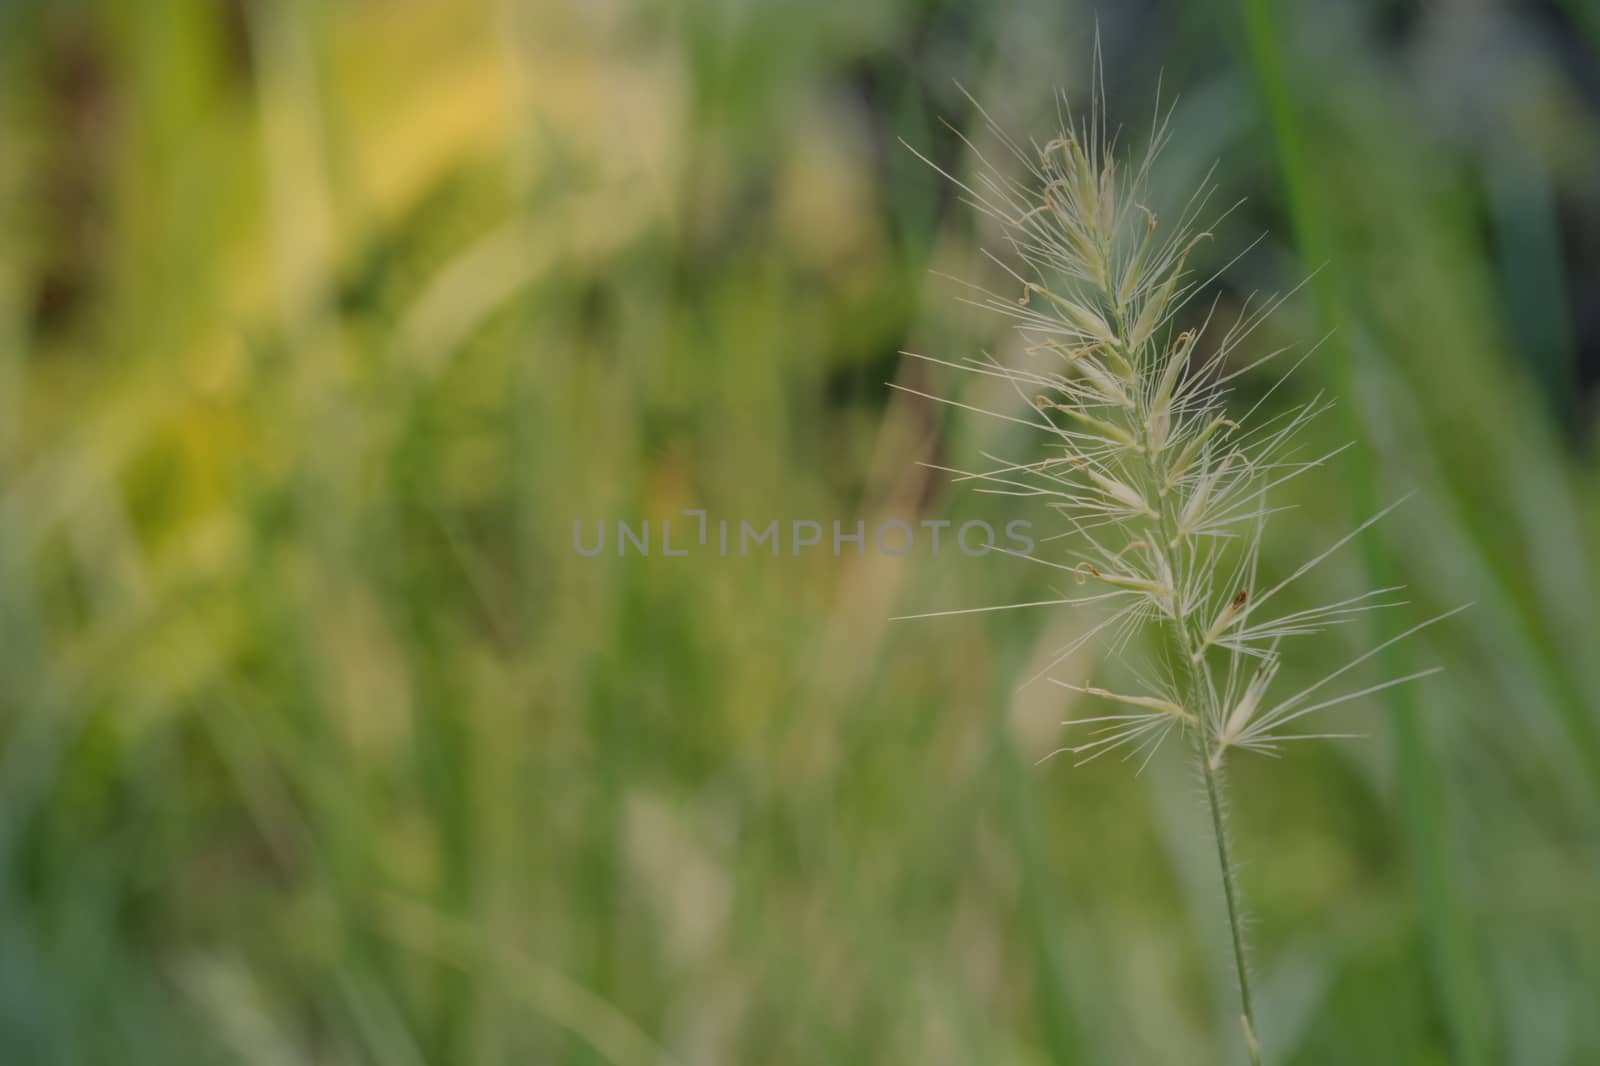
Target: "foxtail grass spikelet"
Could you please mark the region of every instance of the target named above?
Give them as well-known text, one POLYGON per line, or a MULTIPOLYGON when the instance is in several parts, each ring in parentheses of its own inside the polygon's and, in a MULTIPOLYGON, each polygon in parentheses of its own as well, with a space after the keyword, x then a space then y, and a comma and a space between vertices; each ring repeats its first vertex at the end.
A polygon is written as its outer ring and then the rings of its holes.
POLYGON ((1098 94, 1087 118, 1078 122, 1062 97, 1064 133, 1043 144, 1015 142, 970 98, 1023 178, 990 163, 964 136, 979 166, 968 183, 939 170, 974 208, 1000 224, 1009 254, 985 253, 1012 281, 1009 293, 970 285, 971 301, 1012 319, 1028 361, 1011 367, 991 357, 944 364, 1010 382, 1038 433, 1033 451, 1015 459, 986 454, 984 468, 954 472, 988 491, 1035 500, 1057 515, 1061 535, 1046 542, 1067 557, 1030 560, 1068 573, 1083 593, 1024 607, 1070 607, 1098 612, 1082 634, 1056 654, 1041 677, 1106 705, 1107 712, 1065 723, 1080 734, 1059 751, 1084 762, 1118 751, 1144 765, 1174 732, 1187 737, 1205 791, 1220 867, 1240 994, 1242 1036, 1252 1063, 1262 1061, 1227 826, 1224 775, 1230 758, 1248 753, 1276 755, 1287 742, 1344 734, 1296 731, 1313 715, 1434 672, 1425 671, 1342 692, 1338 683, 1389 645, 1455 612, 1426 620, 1289 695, 1279 691, 1280 664, 1301 639, 1380 608, 1400 605, 1395 587, 1279 614, 1279 594, 1388 513, 1388 508, 1334 543, 1313 548, 1302 565, 1274 584, 1261 566, 1276 488, 1316 470, 1339 452, 1302 459, 1295 447, 1304 427, 1331 405, 1321 394, 1276 416, 1256 418, 1265 397, 1237 416, 1226 410, 1234 381, 1282 353, 1240 366, 1239 346, 1284 299, 1250 300, 1227 329, 1216 324, 1216 311, 1184 316, 1206 283, 1188 270, 1192 251, 1211 235, 1197 227, 1214 193, 1208 176, 1173 222, 1166 224, 1144 202, 1152 167, 1169 135, 1170 111, 1153 119, 1146 149, 1135 167, 1119 158, 1098 94), (1097 640, 1115 657, 1138 636, 1162 666, 1120 690, 1049 676, 1097 640))

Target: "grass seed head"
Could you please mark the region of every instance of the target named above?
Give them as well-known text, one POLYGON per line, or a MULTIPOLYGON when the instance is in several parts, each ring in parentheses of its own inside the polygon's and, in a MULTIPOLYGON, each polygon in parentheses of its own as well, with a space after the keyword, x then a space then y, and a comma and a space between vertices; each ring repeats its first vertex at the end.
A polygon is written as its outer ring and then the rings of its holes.
MULTIPOLYGON (((1103 112, 1074 123, 1063 99, 1069 127, 1042 146, 1024 146, 991 124, 992 132, 1013 159, 1002 169, 976 149, 978 175, 960 186, 977 208, 1001 225, 1011 254, 988 256, 1023 287, 1020 300, 984 292, 986 305, 1012 319, 1029 357, 1055 356, 1055 372, 1012 368, 995 361, 968 364, 977 373, 1008 378, 1020 396, 1033 395, 1039 430, 1060 456, 1002 458, 1001 470, 963 475, 1002 482, 1008 493, 1042 497, 1065 524, 1066 561, 1039 560, 1110 587, 1108 619, 1092 626, 1113 658, 1142 631, 1170 652, 1178 690, 1111 695, 1103 688, 1082 691, 1114 699, 1166 727, 1178 722, 1197 729, 1207 761, 1219 766, 1231 749, 1272 750, 1290 721, 1341 700, 1264 706, 1268 687, 1295 640, 1390 603, 1364 596, 1273 617, 1263 613, 1285 586, 1299 580, 1334 549, 1323 550, 1279 585, 1258 589, 1263 544, 1271 537, 1269 492, 1323 464, 1295 459, 1296 437, 1325 406, 1319 398, 1258 426, 1227 412, 1236 353, 1279 301, 1246 308, 1234 325, 1208 340, 1211 317, 1180 323, 1190 302, 1209 283, 1189 274, 1191 256, 1209 233, 1196 231, 1213 189, 1200 187, 1167 227, 1146 202, 1148 178, 1168 137, 1170 113, 1156 113, 1142 158, 1133 166, 1117 160, 1103 112)), ((1110 743, 1142 747, 1152 735, 1136 729, 1114 731, 1110 743)))

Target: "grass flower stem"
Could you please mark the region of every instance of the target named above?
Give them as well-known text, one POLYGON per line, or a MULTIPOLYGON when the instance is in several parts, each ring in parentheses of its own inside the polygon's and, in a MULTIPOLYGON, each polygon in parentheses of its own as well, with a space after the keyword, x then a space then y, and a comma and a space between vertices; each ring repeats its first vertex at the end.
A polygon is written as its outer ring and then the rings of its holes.
POLYGON ((1220 768, 1214 770, 1205 739, 1198 736, 1195 751, 1205 785, 1214 839, 1226 903, 1232 945, 1241 1001, 1241 1021, 1252 1066, 1262 1066, 1256 1034, 1257 1030, 1243 936, 1241 907, 1235 873, 1229 851, 1220 768))
MULTIPOLYGON (((1245 944, 1242 901, 1230 848, 1226 820, 1225 783, 1220 759, 1219 715, 1214 712, 1196 714, 1192 750, 1204 783, 1213 838, 1224 896, 1240 1000, 1240 1021, 1251 1066, 1261 1066, 1257 1024, 1245 944)), ((1213 685, 1208 675, 1203 646, 1198 647, 1181 612, 1171 623, 1190 705, 1198 709, 1212 704, 1213 685)), ((1170 529, 1177 521, 1170 512, 1177 507, 1175 502, 1163 505, 1163 524, 1170 529)), ((1160 472, 1152 468, 1150 477, 1158 477, 1160 472)))
MULTIPOLYGON (((1076 534, 1066 561, 1031 557, 1103 589, 1117 604, 1054 659, 1044 674, 1109 627, 1106 650, 1124 674, 1112 687, 1050 679, 1062 686, 1118 705, 1116 713, 1075 718, 1076 740, 1052 753, 1072 752, 1082 765, 1121 748, 1143 768, 1173 731, 1189 733, 1204 784, 1224 893, 1241 1005, 1240 1022, 1251 1066, 1262 1062, 1244 938, 1241 896, 1227 836, 1225 765, 1234 752, 1274 753, 1289 741, 1341 735, 1290 729, 1307 715, 1427 676, 1435 671, 1391 671, 1391 680, 1308 699, 1407 636, 1453 612, 1398 633, 1289 697, 1272 694, 1285 643, 1391 604, 1380 599, 1395 583, 1383 581, 1376 592, 1288 612, 1263 606, 1393 509, 1383 508, 1274 584, 1260 570, 1273 489, 1332 458, 1302 459, 1292 441, 1326 406, 1320 396, 1259 425, 1246 427, 1255 407, 1232 419, 1227 408, 1233 379, 1266 360, 1235 367, 1239 345, 1282 300, 1246 301, 1235 323, 1213 342, 1198 345, 1212 314, 1188 330, 1178 320, 1186 304, 1210 283, 1186 272, 1189 252, 1210 233, 1196 233, 1196 219, 1211 195, 1209 183, 1198 189, 1162 242, 1152 245, 1156 216, 1141 202, 1149 166, 1168 136, 1166 120, 1156 115, 1143 163, 1120 171, 1099 91, 1086 121, 1076 122, 1062 99, 1068 130, 1031 154, 985 117, 1001 144, 1028 170, 1032 185, 1003 174, 985 159, 969 184, 951 177, 971 203, 1004 228, 1018 266, 986 253, 1018 286, 1004 293, 973 285, 988 307, 1012 319, 1031 365, 1011 368, 988 356, 967 369, 1006 378, 1035 417, 997 416, 1042 433, 1045 458, 984 455, 1000 469, 960 474, 999 486, 986 491, 1045 497, 1076 534), (1125 646, 1141 630, 1150 638, 1154 669, 1141 669, 1125 646)), ((1362 476, 1368 494, 1375 485, 1368 468, 1362 476)))
MULTIPOLYGON (((1243 908, 1227 834, 1225 792, 1221 755, 1226 747, 1222 717, 1201 638, 1197 638, 1183 597, 1174 595, 1168 625, 1177 653, 1176 666, 1188 706, 1205 712, 1192 714, 1193 750, 1204 784, 1225 902, 1240 999, 1240 1020, 1251 1066, 1262 1066, 1243 928, 1243 908)), ((1158 500, 1151 517, 1158 523, 1163 543, 1178 544, 1183 540, 1184 505, 1177 494, 1152 492, 1149 497, 1158 500)), ((1168 476, 1153 448, 1142 453, 1142 482, 1153 490, 1168 476)), ((1188 552, 1180 549, 1171 553, 1172 587, 1183 589, 1188 552)), ((1114 328, 1120 343, 1125 343, 1126 324, 1114 317, 1114 328)))

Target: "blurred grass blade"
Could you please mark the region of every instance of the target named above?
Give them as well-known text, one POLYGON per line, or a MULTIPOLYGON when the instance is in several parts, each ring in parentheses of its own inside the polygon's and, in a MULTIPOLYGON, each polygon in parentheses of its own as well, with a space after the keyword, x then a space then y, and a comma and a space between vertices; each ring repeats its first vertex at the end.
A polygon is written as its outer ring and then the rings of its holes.
MULTIPOLYGON (((1414 691, 1403 687, 1385 692, 1396 746, 1396 777, 1414 879, 1415 903, 1431 953, 1433 982, 1456 1061, 1463 1066, 1487 1066, 1494 1061, 1487 980, 1479 962, 1479 951, 1456 891, 1457 878, 1450 859, 1451 828, 1444 779, 1429 747, 1414 691)), ((1328 190, 1317 188, 1308 131, 1299 116, 1285 68, 1291 53, 1276 23, 1276 0, 1243 0, 1249 53, 1274 135, 1296 243, 1305 263, 1318 269, 1312 285, 1322 329, 1334 331, 1323 351, 1342 395, 1357 396, 1357 352, 1349 341, 1354 316, 1346 295, 1332 220, 1325 209, 1328 190)), ((1379 508, 1374 452, 1365 442, 1364 430, 1348 405, 1342 408, 1349 437, 1364 441, 1351 451, 1347 495, 1351 512, 1358 520, 1379 508)), ((1370 581, 1380 588, 1394 583, 1394 566, 1379 538, 1368 536, 1361 540, 1361 556, 1370 581)), ((1409 673, 1408 653, 1399 645, 1385 651, 1383 671, 1388 677, 1409 673)), ((1380 612, 1374 626, 1381 641, 1393 636, 1394 623, 1380 612)))

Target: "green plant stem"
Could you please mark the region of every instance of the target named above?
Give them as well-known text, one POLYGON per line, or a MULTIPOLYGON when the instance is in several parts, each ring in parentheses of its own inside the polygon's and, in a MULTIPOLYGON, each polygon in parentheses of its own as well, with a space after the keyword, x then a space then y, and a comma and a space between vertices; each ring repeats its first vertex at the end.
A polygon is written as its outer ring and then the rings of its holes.
MULTIPOLYGON (((1251 1066, 1261 1066, 1256 1020, 1245 950, 1239 890, 1228 846, 1220 769, 1212 766, 1211 755, 1217 744, 1213 731, 1221 729, 1222 708, 1216 706, 1216 696, 1200 641, 1191 631, 1182 609, 1175 604, 1170 620, 1172 636, 1187 678, 1187 702, 1194 719, 1196 756, 1205 783, 1213 833, 1223 885, 1241 1004, 1241 1022, 1251 1066)), ((1174 545, 1181 524, 1176 494, 1159 491, 1167 473, 1154 458, 1157 448, 1147 448, 1142 480, 1145 497, 1159 500, 1156 518, 1160 543, 1174 545)), ((1136 347, 1130 343, 1126 323, 1117 311, 1114 294, 1104 292, 1113 328, 1132 361, 1136 347)), ((1175 549, 1170 561, 1173 571, 1173 589, 1183 589, 1183 552, 1175 549)), ((1136 417, 1127 424, 1128 431, 1149 443, 1148 428, 1136 417)))
POLYGON ((1220 708, 1213 707, 1213 691, 1204 660, 1197 658, 1196 646, 1183 620, 1174 620, 1174 628, 1183 663, 1187 664, 1189 703, 1196 715, 1194 752, 1204 781, 1213 836, 1224 894, 1241 1006, 1240 1019, 1251 1066, 1261 1066, 1258 1033, 1244 940, 1241 897, 1228 842, 1223 783, 1220 766, 1213 766, 1212 753, 1217 742, 1212 733, 1220 719, 1220 708))
POLYGON ((1235 874, 1229 851, 1219 773, 1212 768, 1203 729, 1196 751, 1205 783, 1209 809, 1226 904, 1241 1001, 1241 1019, 1252 1066, 1260 1066, 1261 1061, 1256 1034, 1257 1030, 1244 944, 1238 891, 1235 874))

